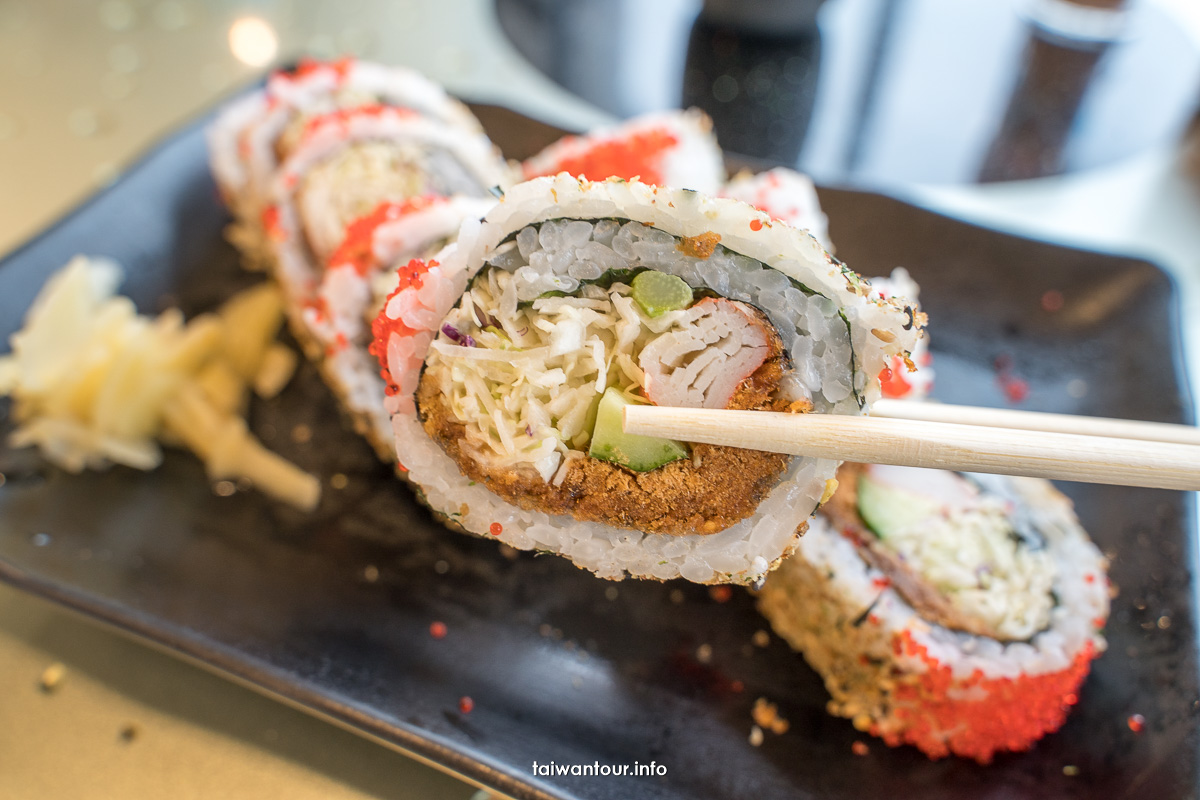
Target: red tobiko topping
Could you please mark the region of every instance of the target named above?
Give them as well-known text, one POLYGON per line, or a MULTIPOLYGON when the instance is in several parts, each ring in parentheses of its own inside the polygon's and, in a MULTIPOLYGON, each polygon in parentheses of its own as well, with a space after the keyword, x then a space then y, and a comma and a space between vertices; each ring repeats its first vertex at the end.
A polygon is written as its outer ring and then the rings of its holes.
POLYGON ((353 267, 361 275, 365 276, 376 263, 373 248, 374 235, 378 228, 386 223, 425 209, 439 202, 445 202, 446 198, 429 195, 407 198, 401 202, 383 202, 370 212, 356 219, 347 225, 344 239, 329 260, 329 268, 353 267))
POLYGON ((350 343, 348 339, 344 333, 339 331, 335 336, 333 342, 326 347, 326 357, 332 357, 345 350, 349 347, 350 343))
POLYGON ((1062 309, 1064 305, 1064 299, 1063 295, 1059 290, 1047 290, 1042 296, 1041 301, 1041 307, 1046 311, 1051 313, 1056 312, 1062 309))
POLYGON ((286 233, 282 226, 279 208, 274 205, 270 205, 262 212, 261 223, 269 238, 275 241, 282 241, 286 239, 286 233))
POLYGON ((750 229, 757 232, 761 230, 764 224, 761 220, 757 219, 753 219, 749 224, 750 229))
POLYGON ((943 665, 905 630, 893 638, 894 654, 918 659, 926 666, 926 672, 900 677, 892 694, 893 718, 903 724, 899 730, 883 730, 876 724, 869 732, 882 738, 890 746, 912 744, 934 759, 951 754, 971 758, 983 764, 989 763, 996 752, 1028 750, 1037 739, 1061 727, 1069 710, 1079 700, 1076 691, 1088 673, 1091 660, 1097 656, 1092 642, 1087 642, 1068 668, 1058 672, 1009 678, 985 678, 979 669, 965 679, 953 677, 951 669, 943 665), (980 700, 964 699, 982 695, 980 700))
POLYGON ((598 181, 613 177, 629 180, 639 177, 645 183, 658 184, 664 182, 660 167, 662 154, 679 143, 678 137, 666 129, 652 129, 634 133, 624 138, 601 141, 587 148, 581 153, 564 157, 548 172, 541 172, 525 166, 526 178, 566 171, 572 175, 598 181))
POLYGON ((331 126, 346 127, 352 120, 363 117, 391 115, 398 117, 415 116, 415 112, 410 109, 376 103, 338 109, 327 113, 315 116, 306 122, 301 135, 301 141, 307 141, 319 131, 331 126))
POLYGON ((418 332, 397 319, 388 316, 387 309, 391 299, 408 288, 421 288, 424 273, 439 264, 435 259, 427 262, 414 258, 406 265, 397 270, 397 286, 388 296, 381 311, 372 323, 371 327, 373 339, 368 348, 368 352, 377 358, 381 366, 381 375, 386 385, 385 391, 389 397, 398 392, 398 387, 390 374, 387 359, 387 346, 389 338, 393 333, 403 336, 410 336, 418 332))
POLYGON ((494 536, 500 536, 503 531, 503 527, 501 523, 497 522, 493 522, 489 527, 490 533, 494 536))
POLYGON ((304 301, 303 305, 305 309, 311 312, 316 321, 320 322, 328 318, 329 315, 327 303, 324 297, 318 296, 311 299, 304 301))
POLYGON ((890 398, 902 398, 911 393, 913 386, 903 375, 908 370, 900 356, 894 356, 891 365, 884 368, 879 375, 883 396, 890 398))
POLYGON ((431 637, 437 640, 443 639, 447 634, 447 626, 442 621, 436 621, 431 623, 429 629, 431 637))
POLYGON ((1131 714, 1127 720, 1127 725, 1132 732, 1136 734, 1143 732, 1145 724, 1145 718, 1140 714, 1131 714))
POLYGON ((732 597, 733 593, 731 587, 724 585, 710 587, 709 592, 711 599, 718 603, 727 603, 732 597))
POLYGON ((468 714, 474 709, 474 701, 468 696, 464 696, 459 699, 458 707, 461 713, 468 714))
POLYGON ((1007 399, 1010 403, 1017 404, 1023 402, 1027 397, 1029 393, 1029 385, 1027 381, 1010 375, 1003 375, 999 379, 1003 391, 1007 399))

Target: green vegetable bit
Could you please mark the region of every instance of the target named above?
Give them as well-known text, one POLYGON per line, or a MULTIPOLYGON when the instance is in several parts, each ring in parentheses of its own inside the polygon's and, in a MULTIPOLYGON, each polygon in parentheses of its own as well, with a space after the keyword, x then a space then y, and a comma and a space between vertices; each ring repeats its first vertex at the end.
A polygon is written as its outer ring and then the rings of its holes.
POLYGON ((634 403, 615 387, 608 387, 599 404, 589 454, 593 458, 613 462, 639 472, 648 472, 673 461, 689 457, 686 444, 673 440, 625 433, 623 429, 623 409, 634 403))
POLYGON ((896 531, 909 527, 937 515, 941 510, 941 505, 932 500, 902 489, 898 489, 873 480, 865 474, 860 474, 857 485, 857 504, 859 513, 869 529, 881 539, 887 539, 896 531))
POLYGON ((691 305, 693 298, 693 292, 690 286, 681 278, 662 272, 648 270, 638 274, 631 283, 632 296, 652 319, 670 311, 684 309, 691 305))

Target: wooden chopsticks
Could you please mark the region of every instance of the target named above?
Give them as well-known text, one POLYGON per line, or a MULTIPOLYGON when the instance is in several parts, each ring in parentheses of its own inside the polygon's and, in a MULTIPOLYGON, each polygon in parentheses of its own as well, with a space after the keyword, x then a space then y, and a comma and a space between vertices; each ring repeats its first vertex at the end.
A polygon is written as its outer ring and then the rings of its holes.
POLYGON ((1124 420, 1073 415, 943 404, 939 403, 880 399, 873 404, 870 413, 872 417, 915 420, 1048 432, 1080 434, 1094 436, 1200 445, 1200 427, 1186 425, 1124 420))
POLYGON ((878 401, 885 414, 937 415, 933 408, 948 409, 944 420, 872 417, 638 406, 626 406, 624 422, 627 433, 848 461, 1050 478, 1096 483, 1200 491, 1200 452, 1195 428, 1184 426, 928 404, 878 401), (895 409, 897 405, 923 406, 922 410, 895 409))

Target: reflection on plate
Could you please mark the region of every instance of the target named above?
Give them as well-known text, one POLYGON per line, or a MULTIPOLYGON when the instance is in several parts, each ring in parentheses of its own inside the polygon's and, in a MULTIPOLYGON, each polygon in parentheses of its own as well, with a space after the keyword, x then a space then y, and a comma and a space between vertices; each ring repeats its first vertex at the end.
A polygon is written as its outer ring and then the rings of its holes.
MULTIPOLYGON (((827 716, 821 681, 777 638, 761 648, 754 633, 767 628, 744 591, 721 603, 700 586, 599 581, 559 559, 502 552, 492 543, 444 531, 343 424, 331 398, 309 369, 280 397, 253 407, 252 426, 268 446, 345 488, 330 488, 311 517, 272 504, 256 493, 214 497, 197 462, 178 452, 150 475, 122 469, 73 477, 44 466, 32 452, 0 452, 0 577, 517 797, 871 797, 1188 797, 1196 788, 1197 680, 1188 555, 1189 508, 1185 494, 1129 488, 1066 485, 1095 541, 1114 557, 1112 576, 1120 590, 1107 633, 1111 649, 1096 664, 1065 727, 1029 753, 1001 757, 989 768, 956 760, 930 762, 911 749, 890 750, 871 739, 866 757, 851 750, 863 738, 845 721, 827 716), (580 777, 534 774, 533 765, 644 765, 654 761, 652 777, 580 777), (759 696, 775 702, 792 727, 750 746, 751 708, 759 696), (1134 712, 1147 720, 1138 736, 1125 723, 1134 712), (447 626, 444 639, 429 635, 435 620, 447 626), (292 435, 303 424, 312 438, 292 435)), ((1026 408, 1169 421, 1191 419, 1178 364, 1176 302, 1168 279, 1149 263, 1024 240, 969 226, 878 195, 830 190, 822 194, 841 257, 866 275, 905 265, 921 283, 931 325, 941 400, 989 405, 1005 403, 994 368, 997 358, 1031 385, 1026 408), (1047 291, 1062 293, 1062 310, 1042 310, 1047 291)), ((178 303, 190 314, 212 306, 249 281, 220 233, 226 219, 208 175, 201 122, 174 136, 109 189, 0 264, 0 335, 9 335, 46 276, 77 252, 113 256, 129 268, 124 290, 147 311, 178 303)), ((475 108, 505 153, 523 158, 555 138, 559 132, 501 108, 475 108)))

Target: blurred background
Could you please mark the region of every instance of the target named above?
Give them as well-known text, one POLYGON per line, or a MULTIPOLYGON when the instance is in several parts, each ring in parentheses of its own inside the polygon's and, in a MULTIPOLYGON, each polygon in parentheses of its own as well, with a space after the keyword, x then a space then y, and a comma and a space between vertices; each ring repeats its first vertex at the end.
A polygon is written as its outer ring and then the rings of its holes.
MULTIPOLYGON (((1200 319, 1200 191, 1183 143, 1200 101, 1200 0, 438 0, 0 0, 0 252, 11 250, 113 179, 156 141, 262 77, 266 70, 305 55, 327 59, 348 54, 417 68, 465 98, 501 104, 560 126, 579 130, 652 109, 692 103, 708 110, 727 149, 798 166, 821 182, 883 188, 959 216, 1082 246, 1147 253, 1180 279, 1183 319, 1200 319)), ((474 789, 397 754, 69 616, 60 609, 0 585, 0 794, 6 798, 251 797, 259 798, 470 797, 474 789), (66 679, 52 695, 38 683, 52 664, 64 664, 66 679)), ((1196 370, 1200 326, 1184 329, 1196 370)))
POLYGON ((1200 4, 1192 0, 670 0, 575 0, 496 0, 503 29, 529 61, 570 90, 621 117, 677 105, 700 105, 715 118, 721 144, 738 152, 795 164, 819 181, 887 185, 1029 178, 1105 165, 1179 137, 1200 99, 1200 4))
POLYGON ((1194 0, 552 0, 347 0, 337 3, 300 0, 0 0, 0 219, 0 249, 11 246, 68 204, 114 176, 135 150, 274 66, 304 55, 331 57, 349 54, 417 67, 465 97, 495 101, 574 128, 680 104, 701 106, 714 117, 722 145, 737 152, 797 165, 820 182, 865 186, 956 185, 1094 170, 1179 141, 1200 102, 1200 4, 1194 0))

